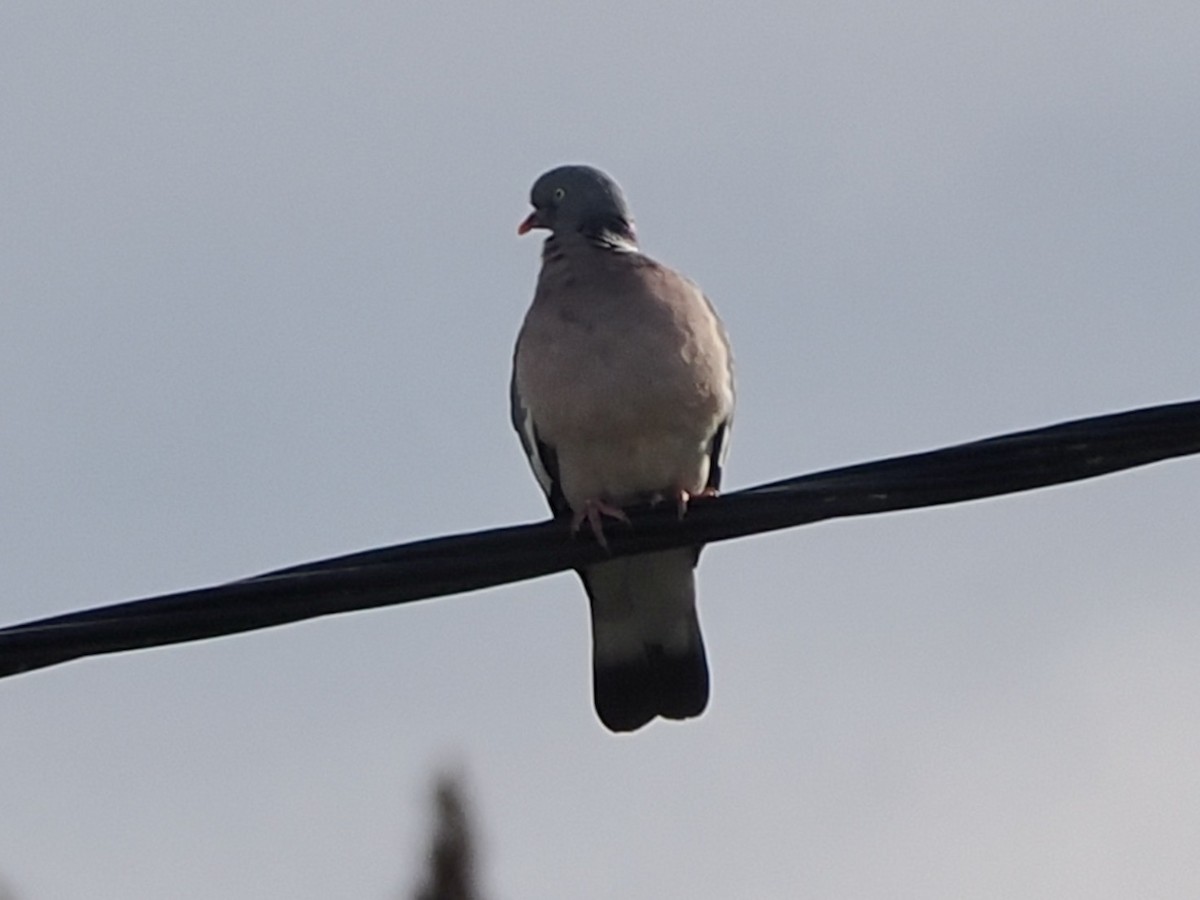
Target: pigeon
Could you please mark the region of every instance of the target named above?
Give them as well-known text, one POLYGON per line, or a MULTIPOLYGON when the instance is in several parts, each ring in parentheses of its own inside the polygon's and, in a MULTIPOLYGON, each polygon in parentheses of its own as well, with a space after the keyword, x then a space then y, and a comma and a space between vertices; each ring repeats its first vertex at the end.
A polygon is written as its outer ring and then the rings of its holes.
MULTIPOLYGON (((566 165, 539 176, 531 191, 532 213, 518 226, 518 233, 547 229, 535 295, 516 342, 511 385, 511 416, 532 469, 555 515, 569 519, 574 532, 586 524, 598 542, 606 546, 605 520, 628 521, 622 508, 633 504, 670 502, 683 516, 691 499, 715 495, 720 485, 734 405, 732 361, 727 334, 711 303, 691 280, 639 252, 631 213, 620 187, 602 171, 586 165, 566 165)), ((593 651, 593 701, 601 722, 613 732, 635 731, 656 717, 685 719, 701 715, 709 700, 709 672, 696 607, 694 571, 701 548, 695 546, 607 560, 578 569, 590 603, 593 651)))

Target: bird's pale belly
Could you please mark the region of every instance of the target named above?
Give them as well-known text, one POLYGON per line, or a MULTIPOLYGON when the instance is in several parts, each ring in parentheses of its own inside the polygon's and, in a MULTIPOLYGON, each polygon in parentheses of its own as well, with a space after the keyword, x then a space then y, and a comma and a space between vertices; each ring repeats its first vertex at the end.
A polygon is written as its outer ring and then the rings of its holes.
MULTIPOLYGON (((683 490, 695 494, 707 485, 709 443, 726 407, 725 397, 714 386, 721 382, 683 356, 682 343, 676 352, 653 353, 637 346, 637 339, 600 340, 592 333, 568 329, 539 357, 538 366, 522 370, 526 402, 538 410, 537 428, 540 438, 556 450, 561 488, 570 506, 578 511, 586 501, 603 500, 620 505, 634 502, 650 494, 683 490)), ((518 367, 527 362, 518 356, 518 367)))
POLYGON ((667 494, 679 490, 697 494, 707 482, 709 464, 707 435, 682 432, 645 431, 639 434, 620 433, 580 435, 569 442, 570 452, 560 454, 560 477, 564 495, 572 508, 579 509, 586 501, 601 499, 621 505, 635 502, 655 493, 667 494))

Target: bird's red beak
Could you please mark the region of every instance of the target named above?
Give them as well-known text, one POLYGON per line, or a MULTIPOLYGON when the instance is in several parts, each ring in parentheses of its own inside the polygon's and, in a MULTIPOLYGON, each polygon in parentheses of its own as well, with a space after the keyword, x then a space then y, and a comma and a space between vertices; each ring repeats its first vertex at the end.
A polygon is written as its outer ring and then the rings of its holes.
POLYGON ((534 209, 519 225, 517 231, 518 235, 523 235, 536 228, 544 227, 541 222, 538 216, 538 211, 534 209))

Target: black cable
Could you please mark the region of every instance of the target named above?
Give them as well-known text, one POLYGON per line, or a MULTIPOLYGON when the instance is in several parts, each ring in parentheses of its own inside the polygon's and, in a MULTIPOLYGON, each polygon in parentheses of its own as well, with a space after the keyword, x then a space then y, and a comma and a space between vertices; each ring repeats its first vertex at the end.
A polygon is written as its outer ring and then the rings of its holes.
MULTIPOLYGON (((221 636, 320 616, 413 601, 531 578, 606 558, 611 555, 584 534, 572 539, 564 522, 552 521, 424 540, 298 565, 227 584, 85 610, 0 629, 0 678, 82 657, 221 636)), ((670 504, 629 510, 631 525, 610 524, 606 531, 613 556, 723 540, 839 517, 863 515, 972 500, 1077 480, 1200 452, 1200 401, 1190 401, 1070 422, 913 455, 881 460, 789 479, 693 503, 681 522, 670 504)))

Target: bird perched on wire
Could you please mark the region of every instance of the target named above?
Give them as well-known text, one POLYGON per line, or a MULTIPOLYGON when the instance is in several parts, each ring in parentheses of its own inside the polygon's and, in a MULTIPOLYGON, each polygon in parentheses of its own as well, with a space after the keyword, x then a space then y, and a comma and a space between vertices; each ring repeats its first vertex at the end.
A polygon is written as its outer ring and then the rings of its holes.
MULTIPOLYGON (((728 443, 734 399, 731 351, 725 330, 710 302, 692 281, 638 251, 632 215, 619 186, 603 172, 583 164, 556 168, 536 179, 531 192, 532 211, 517 230, 548 229, 534 298, 517 339, 511 387, 512 418, 535 475, 556 515, 569 516, 575 531, 585 524, 603 545, 605 520, 625 520, 622 507, 641 502, 671 502, 683 515, 690 500, 717 493, 728 443)), ((674 720, 698 716, 710 697, 708 668, 696 609, 694 571, 701 548, 689 547, 603 561, 579 569, 591 606, 595 708, 602 722, 613 731, 636 730, 658 715, 674 720)))

